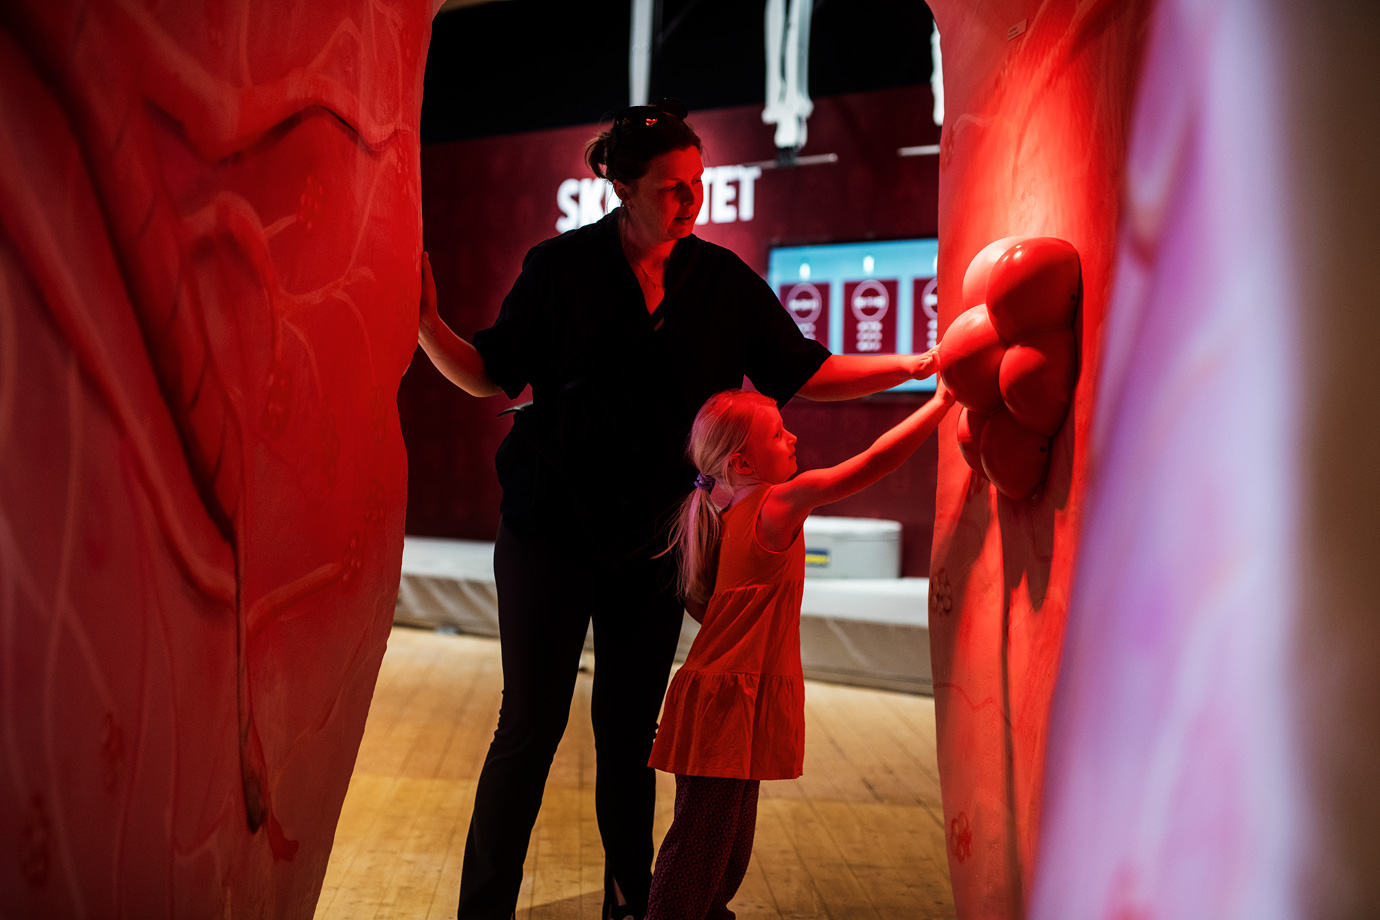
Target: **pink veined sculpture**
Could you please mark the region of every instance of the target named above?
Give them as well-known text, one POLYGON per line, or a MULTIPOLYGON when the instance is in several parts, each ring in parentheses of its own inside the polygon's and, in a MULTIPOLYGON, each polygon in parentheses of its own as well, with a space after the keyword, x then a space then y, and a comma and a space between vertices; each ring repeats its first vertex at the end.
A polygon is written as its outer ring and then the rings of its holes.
POLYGON ((0 11, 0 681, 0 866, 0 899, 6 916, 311 917, 391 620, 400 564, 407 471, 394 397, 415 346, 421 232, 418 115, 433 3, 332 2, 287 8, 278 3, 19 2, 0 11))

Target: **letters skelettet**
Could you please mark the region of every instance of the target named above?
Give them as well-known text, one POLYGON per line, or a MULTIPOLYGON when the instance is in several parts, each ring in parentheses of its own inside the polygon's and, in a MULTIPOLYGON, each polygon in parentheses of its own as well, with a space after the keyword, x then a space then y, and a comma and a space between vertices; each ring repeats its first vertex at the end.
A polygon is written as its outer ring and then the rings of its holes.
MULTIPOLYGON (((705 200, 696 223, 726 223, 752 220, 755 214, 755 182, 762 174, 759 166, 726 165, 717 167, 706 167, 703 176, 705 200)), ((609 182, 597 178, 565 179, 558 187, 556 198, 562 216, 556 221, 555 229, 562 233, 599 220, 620 203, 609 182)))

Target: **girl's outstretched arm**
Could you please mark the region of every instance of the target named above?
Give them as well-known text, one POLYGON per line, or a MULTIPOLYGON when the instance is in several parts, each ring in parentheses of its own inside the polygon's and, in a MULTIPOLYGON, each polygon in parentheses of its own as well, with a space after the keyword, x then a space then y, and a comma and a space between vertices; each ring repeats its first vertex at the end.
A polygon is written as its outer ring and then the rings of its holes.
POLYGON ((436 305, 436 291, 428 256, 424 251, 422 258, 421 306, 418 335, 419 343, 435 367, 452 382, 473 396, 485 397, 499 394, 503 391, 488 375, 481 356, 473 345, 452 331, 439 316, 436 305))
POLYGON ((954 401, 953 396, 940 381, 934 397, 904 420, 878 438, 867 450, 833 467, 803 472, 789 481, 773 488, 762 508, 759 520, 759 533, 765 544, 774 549, 787 547, 807 517, 816 507, 836 501, 857 492, 898 468, 933 432, 954 401))

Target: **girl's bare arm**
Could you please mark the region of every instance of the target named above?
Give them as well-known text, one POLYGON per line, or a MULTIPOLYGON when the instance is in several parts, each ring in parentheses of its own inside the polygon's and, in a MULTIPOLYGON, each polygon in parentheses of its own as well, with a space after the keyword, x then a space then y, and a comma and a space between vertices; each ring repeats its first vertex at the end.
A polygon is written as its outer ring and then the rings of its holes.
POLYGON ((423 252, 422 263, 422 289, 418 336, 419 343, 435 367, 452 382, 471 395, 482 397, 496 395, 503 391, 488 375, 482 358, 473 345, 452 331, 439 316, 436 305, 436 291, 428 256, 423 252))
POLYGON ((954 397, 940 382, 934 397, 904 420, 882 435, 865 451, 833 467, 807 471, 772 489, 761 510, 759 521, 759 536, 771 549, 785 549, 806 518, 816 507, 842 499, 863 489, 899 467, 933 432, 954 401, 954 397))

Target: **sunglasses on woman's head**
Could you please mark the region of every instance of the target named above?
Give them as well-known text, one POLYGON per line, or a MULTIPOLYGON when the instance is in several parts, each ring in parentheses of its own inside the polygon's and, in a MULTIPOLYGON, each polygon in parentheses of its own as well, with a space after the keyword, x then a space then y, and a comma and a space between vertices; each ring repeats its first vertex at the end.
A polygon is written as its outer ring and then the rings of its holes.
POLYGON ((632 106, 621 110, 614 118, 614 123, 640 127, 652 127, 664 116, 669 115, 682 120, 688 115, 688 111, 680 99, 668 98, 655 105, 632 106))

